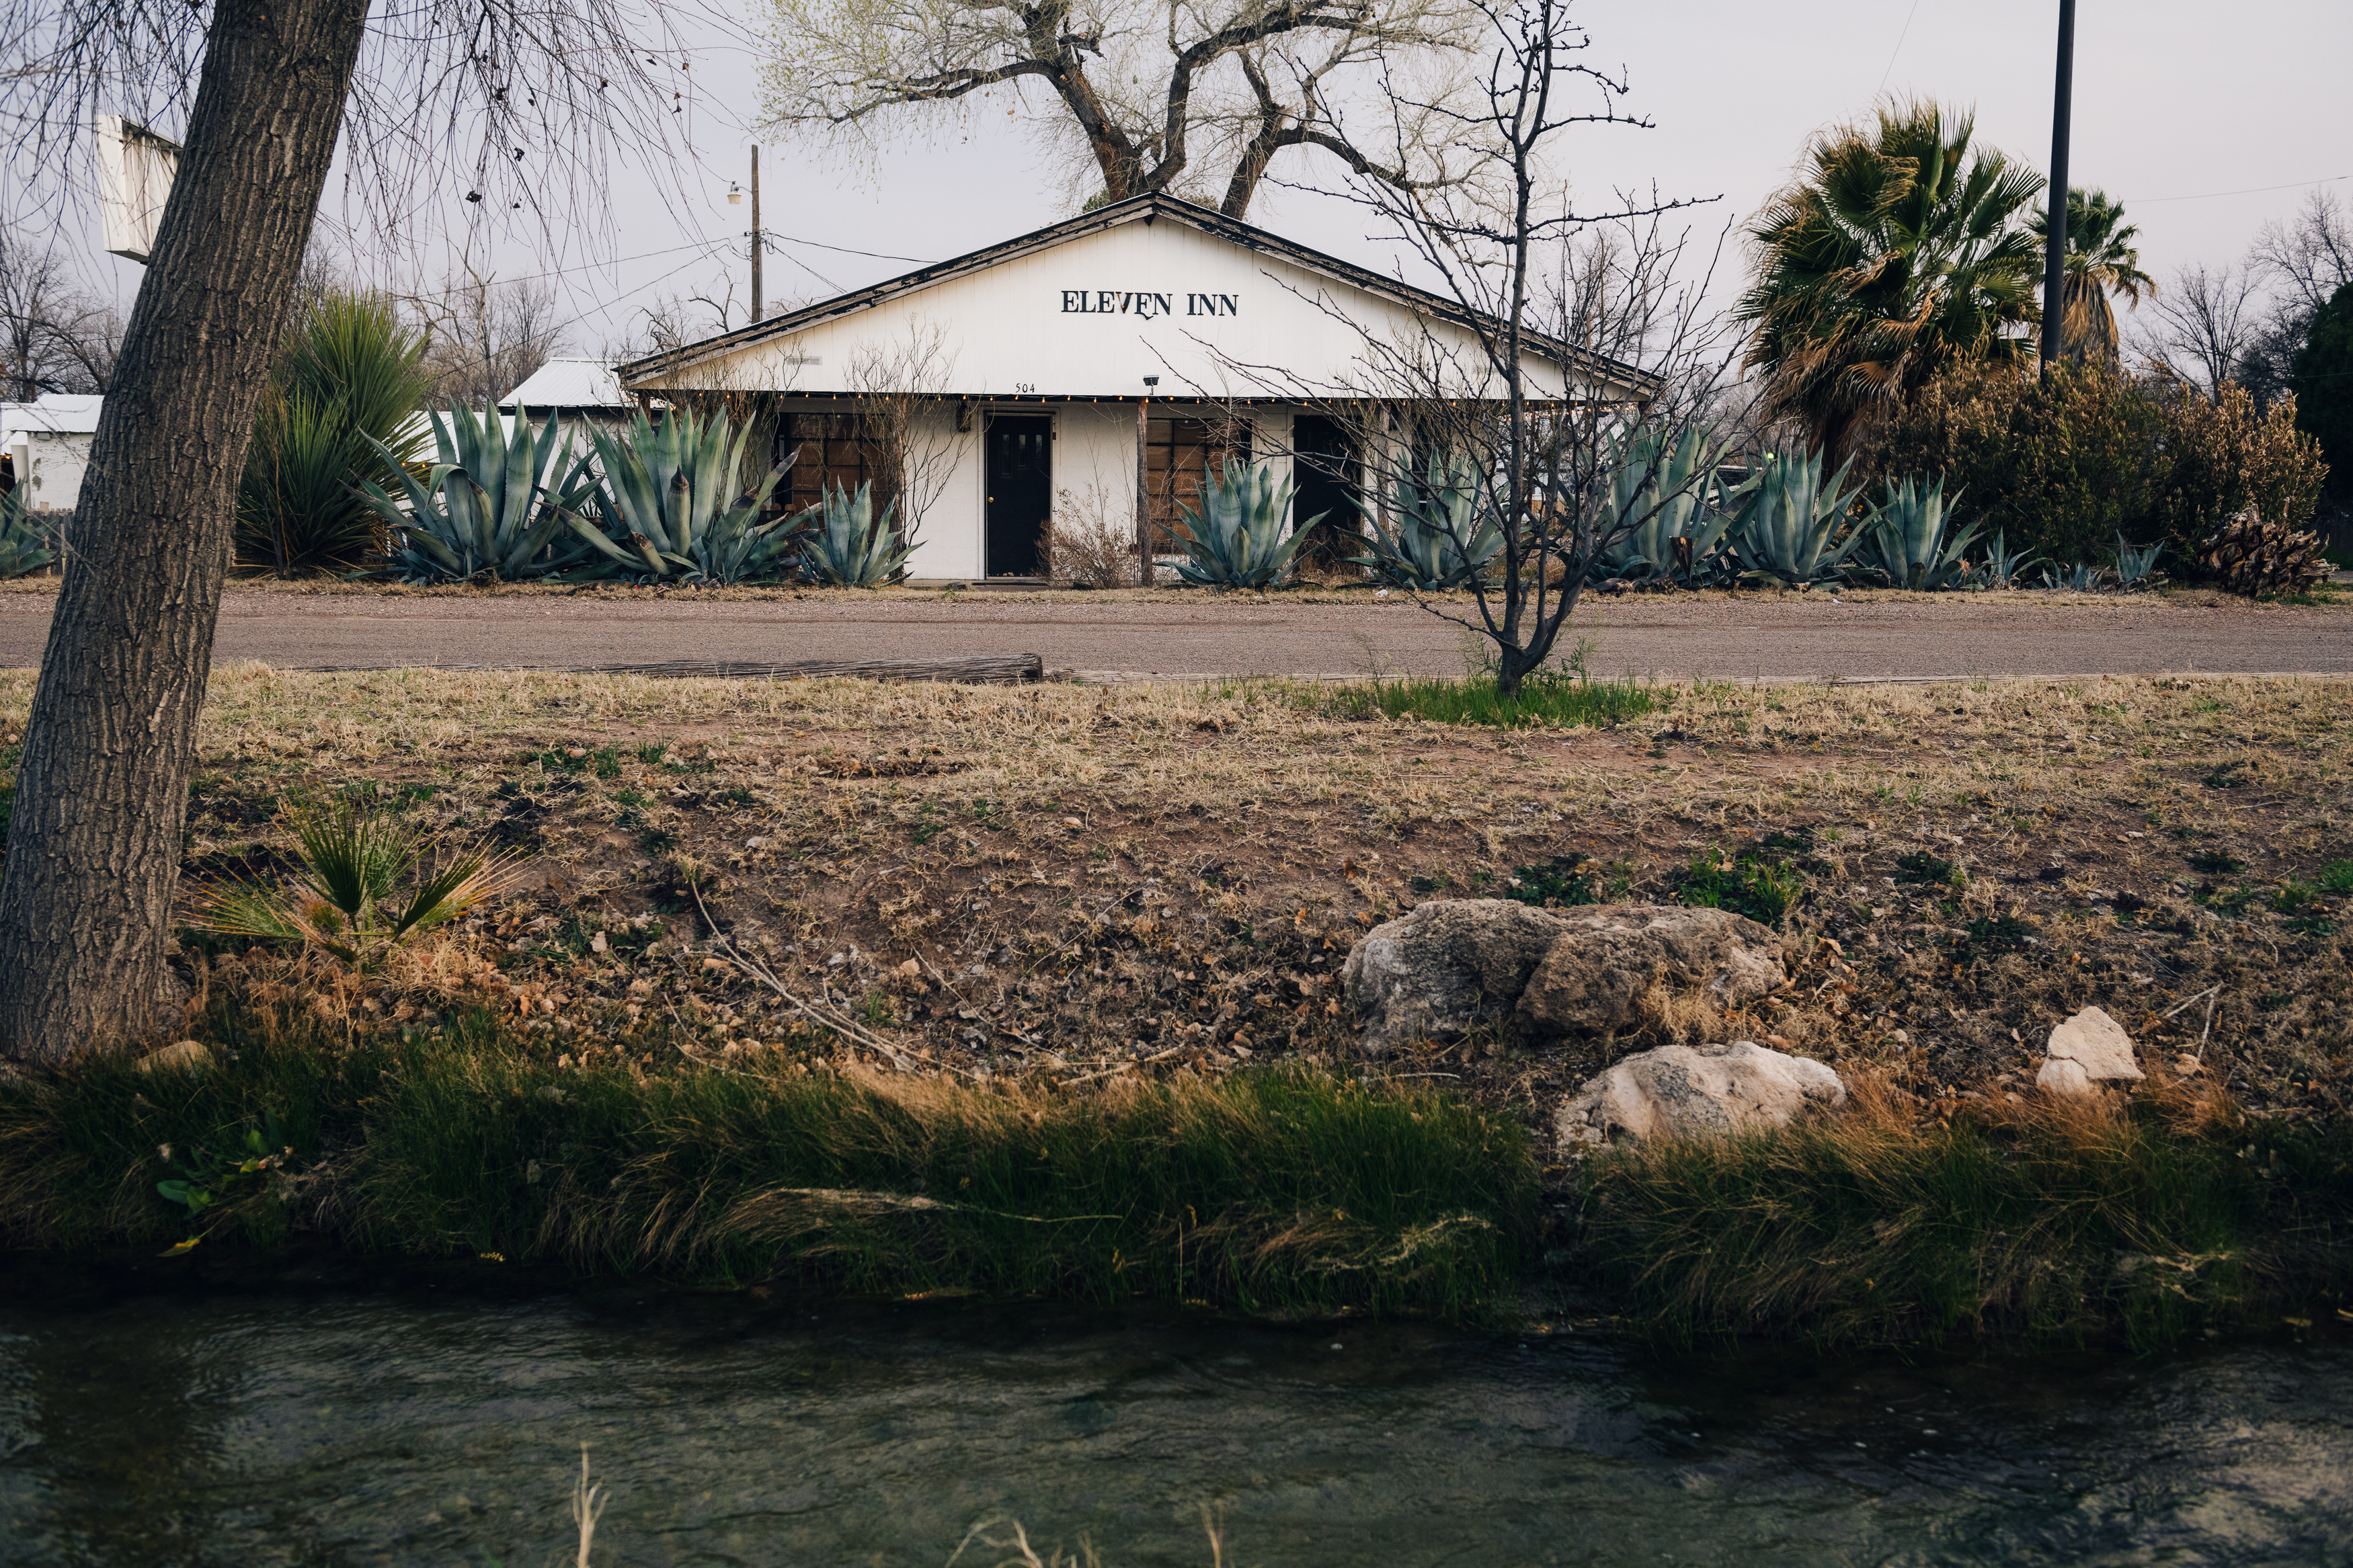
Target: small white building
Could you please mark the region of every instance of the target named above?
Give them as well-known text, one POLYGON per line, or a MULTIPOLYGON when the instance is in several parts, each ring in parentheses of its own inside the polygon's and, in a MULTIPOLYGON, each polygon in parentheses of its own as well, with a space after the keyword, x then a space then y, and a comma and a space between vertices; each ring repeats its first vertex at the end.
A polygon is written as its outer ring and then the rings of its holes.
POLYGON ((79 490, 88 466, 103 398, 94 395, 49 394, 31 403, 0 403, 0 455, 5 455, 19 490, 33 511, 71 511, 77 506, 79 490))
POLYGON ((501 414, 512 416, 521 411, 528 415, 534 429, 541 428, 549 416, 557 416, 567 430, 583 421, 614 436, 624 430, 638 405, 621 390, 616 367, 610 361, 584 357, 551 358, 498 402, 501 414))
MULTIPOLYGON (((1033 578, 1054 519, 1110 514, 1134 536, 1146 521, 1162 546, 1205 469, 1229 456, 1263 458, 1298 483, 1293 511, 1355 532, 1364 463, 1345 424, 1317 410, 1384 399, 1366 341, 1440 343, 1478 363, 1472 321, 1461 305, 1186 202, 1153 195, 1117 203, 990 247, 618 368, 623 395, 720 398, 770 422, 776 460, 797 451, 788 506, 814 503, 822 486, 875 480, 878 493, 900 493, 919 526, 910 576, 920 581, 1033 578), (878 473, 874 394, 908 399, 902 472, 878 473)), ((1650 395, 1638 371, 1531 337, 1522 361, 1532 397, 1633 400, 1650 395)))

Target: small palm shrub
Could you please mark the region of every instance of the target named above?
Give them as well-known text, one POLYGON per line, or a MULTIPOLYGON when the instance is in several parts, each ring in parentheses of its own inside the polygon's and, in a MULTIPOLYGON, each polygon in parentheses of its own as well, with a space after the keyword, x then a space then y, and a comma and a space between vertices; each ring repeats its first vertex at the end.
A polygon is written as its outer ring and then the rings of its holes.
POLYGON ((738 489, 754 426, 735 430, 723 410, 703 418, 689 408, 673 406, 657 426, 640 409, 625 437, 617 440, 594 428, 589 435, 604 477, 591 516, 574 509, 565 514, 579 537, 608 559, 600 564, 606 573, 650 580, 728 584, 776 574, 785 567, 798 519, 779 516, 763 521, 765 505, 793 460, 777 465, 747 489, 738 489))
POLYGON ((1246 466, 1229 457, 1219 474, 1206 474, 1198 495, 1199 508, 1181 507, 1187 559, 1176 568, 1184 579, 1198 585, 1261 588, 1281 578, 1324 514, 1301 521, 1285 538, 1282 521, 1289 510, 1293 487, 1288 479, 1278 484, 1268 463, 1246 466))
POLYGON ((2228 591, 2253 595, 2304 593, 2327 577, 2331 570, 2323 553, 2324 541, 2317 533, 2295 531, 2281 521, 2264 521, 2251 507, 2231 518, 2200 543, 2197 563, 2200 575, 2228 591))
POLYGON ((326 952, 351 967, 365 966, 412 938, 453 920, 512 887, 515 862, 478 847, 446 850, 420 829, 373 806, 345 799, 291 805, 285 817, 296 839, 297 874, 283 883, 230 879, 200 889, 192 896, 191 925, 218 934, 301 943, 326 952))
POLYGON ((575 459, 556 418, 551 416, 536 436, 520 410, 510 434, 495 404, 486 404, 480 419, 463 405, 428 412, 437 457, 421 479, 410 464, 394 464, 392 472, 406 504, 396 502, 373 480, 363 480, 356 489, 388 531, 385 560, 396 574, 411 581, 470 581, 480 575, 510 582, 545 576, 576 567, 588 554, 586 546, 565 535, 568 510, 593 503, 596 489, 586 459, 575 459))
POLYGON ((1394 585, 1419 591, 1435 591, 1460 586, 1485 569, 1504 546, 1504 535, 1492 521, 1475 466, 1458 456, 1432 453, 1419 477, 1409 463, 1400 463, 1391 484, 1396 527, 1393 532, 1381 521, 1377 506, 1359 502, 1369 525, 1370 553, 1349 560, 1394 585))
POLYGON ((802 540, 800 550, 802 571, 811 581, 833 586, 873 588, 901 579, 913 548, 896 526, 896 500, 886 503, 879 518, 873 511, 871 483, 862 483, 853 496, 838 483, 822 496, 816 530, 802 540))
POLYGON ((55 558, 48 529, 36 521, 20 487, 0 496, 0 580, 22 576, 47 566, 55 558))
POLYGON ((380 554, 385 525, 382 514, 355 485, 391 483, 402 466, 422 457, 424 435, 412 419, 427 384, 421 336, 403 327, 389 302, 369 295, 339 292, 323 297, 296 326, 280 357, 261 400, 237 498, 236 537, 239 560, 280 575, 360 570, 380 554))

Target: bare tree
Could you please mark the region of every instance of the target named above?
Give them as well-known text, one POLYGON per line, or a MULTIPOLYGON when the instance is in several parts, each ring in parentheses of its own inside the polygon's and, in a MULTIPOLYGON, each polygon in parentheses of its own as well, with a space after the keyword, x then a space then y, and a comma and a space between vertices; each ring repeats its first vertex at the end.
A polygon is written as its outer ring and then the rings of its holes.
POLYGON ((30 402, 46 393, 103 393, 109 384, 121 333, 120 318, 77 286, 64 258, 55 248, 39 247, 13 228, 0 228, 0 386, 11 401, 30 402))
POLYGON ((2200 263, 2179 267, 2168 288, 2153 298, 2149 312, 2137 326, 2136 346, 2156 369, 2214 399, 2224 383, 2233 380, 2255 331, 2260 303, 2253 269, 2226 266, 2217 272, 2200 263))
POLYGON ((920 317, 909 321, 903 336, 860 347, 847 366, 847 379, 853 391, 861 439, 872 456, 874 468, 892 488, 902 543, 913 546, 922 524, 954 477, 959 444, 941 398, 952 387, 956 356, 944 325, 920 317))
POLYGON ((406 222, 431 169, 460 170, 472 205, 499 212, 586 204, 617 136, 659 150, 671 135, 670 79, 656 48, 671 41, 660 0, 428 0, 370 18, 366 0, 0 0, 0 29, 12 66, 0 79, 0 121, 16 169, 53 183, 85 166, 87 130, 101 103, 154 124, 185 113, 184 149, 121 347, 79 500, 76 548, 69 558, 24 738, 0 893, 0 1053, 47 1062, 137 1039, 157 1025, 196 728, 233 534, 235 489, 347 109, 358 195, 377 234, 406 222))
POLYGON ((502 283, 470 273, 467 278, 447 279, 437 294, 410 301, 427 331, 426 366, 433 378, 428 396, 437 403, 456 400, 476 405, 503 397, 565 347, 559 299, 550 281, 535 279, 502 283))
POLYGON ((2250 251, 2249 268, 2280 290, 2286 302, 2301 308, 2307 317, 2327 303, 2338 289, 2353 281, 2353 225, 2344 205, 2332 191, 2321 187, 2309 192, 2302 207, 2291 221, 2267 223, 2250 251))
POLYGON ((1463 49, 1483 24, 1476 7, 1461 0, 1210 0, 1171 5, 1120 0, 770 0, 776 10, 763 108, 773 122, 855 142, 1003 87, 1025 108, 1029 88, 1044 89, 1049 106, 1034 122, 1077 188, 1106 202, 1155 192, 1182 195, 1242 217, 1274 159, 1289 148, 1321 148, 1358 174, 1404 192, 1462 178, 1473 161, 1450 142, 1475 121, 1446 111, 1464 90, 1463 49), (1404 133, 1367 147, 1345 132, 1341 110, 1350 95, 1401 79, 1413 87, 1395 99, 1404 133))
MULTIPOLYGON (((1709 403, 1736 351, 1700 311, 1707 280, 1678 280, 1686 241, 1663 231, 1661 216, 1687 202, 1616 198, 1604 212, 1583 211, 1545 179, 1550 142, 1577 125, 1646 123, 1618 108, 1628 84, 1582 60, 1590 38, 1569 16, 1568 0, 1475 0, 1488 31, 1478 104, 1460 110, 1467 142, 1490 145, 1487 188, 1506 193, 1500 205, 1482 199, 1479 183, 1406 195, 1378 181, 1356 180, 1347 194, 1380 216, 1444 284, 1457 307, 1395 335, 1360 328, 1362 379, 1321 405, 1355 425, 1383 489, 1412 523, 1441 535, 1459 560, 1493 556, 1463 581, 1472 606, 1419 592, 1422 607, 1487 639, 1500 693, 1511 696, 1552 655, 1597 558, 1684 493, 1662 482, 1666 444, 1638 437, 1682 432, 1709 403), (1433 501, 1433 474, 1467 498, 1460 507, 1433 501)), ((1265 384, 1284 379, 1277 367, 1229 365, 1265 384)))

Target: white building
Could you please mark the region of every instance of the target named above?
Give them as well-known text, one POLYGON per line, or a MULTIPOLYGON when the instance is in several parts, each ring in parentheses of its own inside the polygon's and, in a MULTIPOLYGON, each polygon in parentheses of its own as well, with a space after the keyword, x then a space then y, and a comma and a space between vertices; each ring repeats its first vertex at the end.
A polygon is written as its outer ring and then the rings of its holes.
MULTIPOLYGON (((871 424, 855 413, 876 390, 917 395, 905 439, 907 473, 878 482, 922 507, 911 576, 918 580, 1020 579, 1036 574, 1041 541, 1055 517, 1113 511, 1132 530, 1140 505, 1163 542, 1204 468, 1229 455, 1262 458, 1297 478, 1296 515, 1352 521, 1360 462, 1341 423, 1315 412, 1341 400, 1361 406, 1385 397, 1367 341, 1440 345, 1479 362, 1470 319, 1460 305, 1194 205, 1155 195, 1112 205, 1015 239, 619 368, 623 392, 653 395, 723 395, 771 421, 776 458, 797 451, 789 505, 812 503, 823 484, 877 479, 871 424)), ((1639 372, 1532 338, 1522 361, 1531 396, 1634 399, 1650 392, 1639 372)))
MULTIPOLYGON (((623 431, 638 405, 621 390, 616 367, 608 361, 582 357, 552 357, 498 402, 501 414, 512 416, 522 410, 537 430, 550 415, 559 417, 566 430, 584 421, 615 436, 623 431)), ((586 449, 585 431, 578 446, 586 449)))
POLYGON ((37 511, 69 511, 75 509, 103 400, 100 395, 49 394, 32 403, 0 403, 0 453, 8 457, 15 479, 30 510, 37 511))

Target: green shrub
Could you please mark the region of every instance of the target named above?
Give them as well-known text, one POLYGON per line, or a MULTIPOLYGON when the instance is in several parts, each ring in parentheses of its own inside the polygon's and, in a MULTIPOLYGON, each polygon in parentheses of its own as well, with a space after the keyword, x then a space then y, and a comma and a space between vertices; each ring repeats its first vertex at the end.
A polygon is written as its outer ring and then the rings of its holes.
POLYGON ((2311 519, 2325 469, 2316 443, 2295 430, 2294 405, 2284 402, 2261 414, 2245 390, 2231 383, 2211 401, 2175 384, 2132 379, 2098 367, 2062 366, 2045 385, 2031 375, 1995 367, 1956 372, 1881 422, 1864 460, 1880 475, 1936 474, 1966 497, 1966 509, 2013 547, 2040 553, 2060 566, 2106 560, 2122 544, 2165 544, 2170 567, 2185 575, 2194 570, 2196 547, 2227 519, 2246 507, 2301 528, 2311 519))
POLYGON ((1595 680, 1573 673, 1540 670, 1525 679, 1517 694, 1508 698, 1498 695, 1493 678, 1400 678, 1329 685, 1308 689, 1303 703, 1331 717, 1357 720, 1413 717, 1430 723, 1482 724, 1498 728, 1599 726, 1620 722, 1650 712, 1658 703, 1656 693, 1634 680, 1595 680))
POLYGON ((281 575, 360 570, 380 552, 384 525, 354 483, 397 484, 401 464, 418 460, 426 450, 424 432, 409 423, 428 382, 421 366, 423 339, 402 326, 388 301, 364 294, 340 293, 325 296, 303 317, 289 338, 260 402, 237 500, 236 533, 238 560, 281 575))

